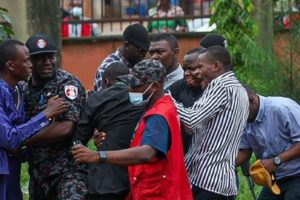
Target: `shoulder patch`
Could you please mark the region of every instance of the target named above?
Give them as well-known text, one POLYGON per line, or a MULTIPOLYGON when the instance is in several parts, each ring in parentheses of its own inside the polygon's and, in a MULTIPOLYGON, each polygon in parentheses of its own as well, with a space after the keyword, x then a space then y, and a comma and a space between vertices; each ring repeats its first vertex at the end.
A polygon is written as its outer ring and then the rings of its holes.
POLYGON ((78 94, 78 87, 77 87, 73 85, 66 85, 64 88, 65 93, 66 97, 70 99, 71 100, 73 100, 77 98, 78 94))

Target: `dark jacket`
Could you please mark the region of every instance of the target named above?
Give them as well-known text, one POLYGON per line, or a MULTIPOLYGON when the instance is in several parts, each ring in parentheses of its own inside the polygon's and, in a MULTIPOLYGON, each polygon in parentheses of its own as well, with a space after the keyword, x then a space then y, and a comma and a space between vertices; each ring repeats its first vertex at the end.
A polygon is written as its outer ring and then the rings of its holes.
MULTIPOLYGON (((74 140, 79 140, 84 144, 86 144, 92 136, 95 128, 106 133, 106 138, 101 146, 98 150, 119 150, 128 148, 134 132, 134 130, 144 111, 143 107, 135 106, 130 103, 128 93, 128 88, 125 84, 117 83, 116 84, 108 88, 95 93, 88 97, 84 110, 81 114, 80 119, 77 125, 74 140)), ((89 194, 97 195, 101 195, 109 193, 118 193, 129 189, 129 181, 127 167, 118 166, 105 163, 89 164, 88 187, 89 194)))

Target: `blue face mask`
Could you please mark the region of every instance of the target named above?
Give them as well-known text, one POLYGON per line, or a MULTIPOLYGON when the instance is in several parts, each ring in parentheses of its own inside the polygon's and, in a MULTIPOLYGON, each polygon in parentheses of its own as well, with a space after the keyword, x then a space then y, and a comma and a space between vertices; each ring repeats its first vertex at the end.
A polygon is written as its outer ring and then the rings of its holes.
POLYGON ((130 102, 134 105, 146 105, 149 103, 151 96, 152 98, 153 93, 146 99, 144 101, 144 95, 149 89, 152 86, 152 82, 148 87, 143 93, 137 92, 129 92, 129 98, 130 102))

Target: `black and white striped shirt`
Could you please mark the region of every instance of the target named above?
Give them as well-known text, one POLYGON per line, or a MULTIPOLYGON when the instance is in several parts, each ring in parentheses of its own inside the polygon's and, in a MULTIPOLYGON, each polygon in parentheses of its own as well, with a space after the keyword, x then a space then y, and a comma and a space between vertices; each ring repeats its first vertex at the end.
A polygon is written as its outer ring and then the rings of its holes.
POLYGON ((219 194, 228 196, 237 194, 235 171, 235 162, 242 133, 247 121, 249 110, 249 105, 247 93, 235 76, 233 72, 230 71, 212 80, 204 92, 202 97, 190 108, 185 108, 180 104, 176 105, 182 122, 184 126, 190 129, 197 129, 192 146, 186 156, 186 162, 190 179, 192 184, 200 188, 219 194))

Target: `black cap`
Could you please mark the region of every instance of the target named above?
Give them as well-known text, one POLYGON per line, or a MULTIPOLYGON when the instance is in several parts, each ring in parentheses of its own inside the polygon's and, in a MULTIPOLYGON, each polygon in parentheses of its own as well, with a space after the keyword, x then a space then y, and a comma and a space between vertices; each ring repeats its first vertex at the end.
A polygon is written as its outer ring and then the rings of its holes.
POLYGON ((57 52, 57 49, 53 41, 45 34, 37 34, 32 36, 27 40, 26 45, 29 50, 30 55, 33 55, 43 53, 53 53, 57 52))
POLYGON ((228 43, 226 39, 226 38, 221 35, 217 34, 209 34, 207 35, 201 39, 200 43, 200 47, 201 46, 205 48, 208 48, 212 46, 221 46, 225 48, 229 47, 228 46, 228 43))
POLYGON ((138 47, 142 48, 144 50, 148 51, 150 46, 150 41, 148 32, 146 28, 140 24, 139 23, 135 23, 135 24, 130 25, 124 30, 123 35, 124 40, 129 42, 132 43, 138 47))

